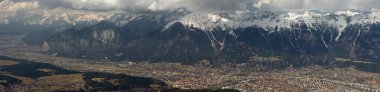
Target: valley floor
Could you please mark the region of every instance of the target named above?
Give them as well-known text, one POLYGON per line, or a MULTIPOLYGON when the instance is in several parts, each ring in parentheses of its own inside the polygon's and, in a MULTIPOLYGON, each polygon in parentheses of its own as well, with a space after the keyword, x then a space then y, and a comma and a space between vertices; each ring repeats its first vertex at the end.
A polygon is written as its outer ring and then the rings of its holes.
POLYGON ((148 77, 161 80, 173 87, 186 89, 221 88, 227 88, 238 89, 242 91, 292 91, 290 92, 299 91, 315 91, 319 92, 332 91, 344 92, 349 91, 371 91, 376 92, 380 91, 380 74, 360 71, 356 70, 354 67, 348 68, 327 68, 319 66, 313 66, 301 68, 294 68, 290 67, 287 69, 283 70, 261 71, 256 69, 252 69, 248 66, 244 64, 230 65, 224 65, 216 67, 207 65, 184 65, 176 63, 151 63, 147 62, 135 63, 130 61, 116 62, 107 62, 107 60, 101 60, 93 61, 81 59, 76 59, 57 57, 39 53, 37 48, 30 47, 20 41, 23 36, 5 35, 0 35, 0 55, 40 62, 48 63, 68 69, 84 72, 103 72, 120 74, 119 73, 142 77, 148 77))

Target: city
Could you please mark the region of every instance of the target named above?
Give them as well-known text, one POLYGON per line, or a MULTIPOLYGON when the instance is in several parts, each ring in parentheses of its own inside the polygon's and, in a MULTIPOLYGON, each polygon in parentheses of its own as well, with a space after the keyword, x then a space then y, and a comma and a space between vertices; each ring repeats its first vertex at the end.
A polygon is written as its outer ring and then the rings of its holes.
POLYGON ((0 0, 0 92, 380 92, 380 0, 375 0, 0 0))

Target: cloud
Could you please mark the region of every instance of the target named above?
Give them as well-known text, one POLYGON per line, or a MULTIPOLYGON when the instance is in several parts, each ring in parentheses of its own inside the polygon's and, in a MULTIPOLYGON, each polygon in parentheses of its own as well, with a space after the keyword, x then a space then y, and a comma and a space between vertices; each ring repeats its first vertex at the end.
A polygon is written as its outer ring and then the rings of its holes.
POLYGON ((180 8, 186 8, 193 11, 213 11, 242 10, 246 9, 245 1, 246 2, 250 0, 65 0, 66 2, 71 3, 71 7, 75 9, 96 10, 116 10, 137 11, 167 11, 174 10, 180 8))
POLYGON ((252 8, 271 11, 272 10, 305 10, 316 9, 328 11, 345 10, 368 9, 373 9, 371 8, 380 9, 380 0, 2 0, 0 6, 2 10, 16 11, 20 9, 35 9, 46 10, 50 9, 61 8, 71 10, 96 11, 120 11, 143 12, 149 12, 170 11, 175 10, 179 8, 186 8, 192 11, 203 11, 207 12, 212 11, 231 11, 252 10, 252 8))
POLYGON ((20 9, 36 8, 49 9, 60 8, 76 10, 101 11, 112 11, 119 10, 123 11, 142 12, 168 11, 175 10, 179 8, 186 8, 192 11, 225 11, 248 10, 252 10, 249 8, 254 8, 264 10, 303 10, 316 9, 328 11, 345 10, 368 9, 372 8, 379 9, 380 7, 380 0, 3 0, 0 8, 5 8, 6 5, 7 10, 11 10, 14 11, 20 9))
POLYGON ((175 10, 179 8, 186 8, 193 11, 222 11, 241 10, 245 10, 247 9, 246 2, 252 2, 252 0, 10 0, 16 3, 29 2, 37 2, 39 3, 41 8, 45 8, 49 9, 60 8, 79 10, 104 11, 117 10, 118 10, 138 12, 140 11, 144 12, 149 11, 168 11, 175 10))
POLYGON ((257 2, 253 4, 254 7, 259 8, 263 6, 265 4, 270 4, 271 2, 271 0, 259 0, 261 1, 257 1, 257 2))
POLYGON ((380 1, 378 0, 259 0, 253 5, 257 8, 264 10, 307 10, 314 9, 328 11, 347 10, 352 10, 371 9, 379 9, 380 7, 380 1))
POLYGON ((72 25, 78 24, 74 21, 87 21, 87 22, 91 21, 95 21, 95 22, 104 20, 109 18, 116 12, 112 11, 101 11, 103 12, 77 9, 72 8, 70 3, 64 2, 60 3, 56 3, 60 1, 58 0, 0 0, 0 24, 20 23, 24 25, 38 25, 51 24, 61 22, 66 22, 69 24, 74 24, 72 25), (54 5, 50 4, 55 4, 55 7, 54 5))
POLYGON ((230 11, 242 11, 259 9, 257 10, 279 11, 308 10, 312 9, 315 10, 329 11, 346 10, 369 9, 380 9, 380 0, 0 0, 0 24, 22 23, 25 25, 34 25, 57 24, 61 25, 60 22, 66 22, 73 25, 83 23, 81 22, 76 23, 75 21, 95 21, 93 23, 104 20, 122 13, 134 14, 127 12, 142 13, 146 12, 150 13, 172 11, 181 8, 185 8, 191 11, 198 12, 230 11))
POLYGON ((8 11, 15 12, 22 9, 32 9, 39 8, 39 2, 35 1, 31 2, 16 2, 18 3, 8 0, 4 0, 0 2, 0 9, 3 10, 8 11))
MULTIPOLYGON (((192 11, 228 11, 245 10, 249 10, 249 7, 255 7, 256 9, 267 10, 301 10, 316 9, 328 11, 343 10, 348 10, 346 9, 354 10, 359 9, 380 8, 380 0, 49 0, 51 2, 47 4, 56 2, 63 3, 62 7, 77 9, 88 10, 119 10, 139 12, 154 11, 169 11, 174 10, 180 8, 186 8, 192 11)), ((48 2, 48 0, 40 0, 43 2, 48 2)))

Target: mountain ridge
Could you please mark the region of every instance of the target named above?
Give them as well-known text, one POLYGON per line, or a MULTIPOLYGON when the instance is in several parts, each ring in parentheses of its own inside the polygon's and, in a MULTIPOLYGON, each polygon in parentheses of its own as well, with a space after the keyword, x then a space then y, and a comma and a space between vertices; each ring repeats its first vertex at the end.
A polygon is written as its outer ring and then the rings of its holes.
MULTIPOLYGON (((333 60, 337 57, 349 58, 355 60, 367 60, 374 61, 378 60, 377 47, 378 37, 374 35, 379 33, 378 14, 375 12, 359 13, 347 11, 330 14, 319 14, 311 12, 295 13, 297 12, 283 13, 262 12, 258 13, 246 12, 222 13, 191 13, 177 19, 173 21, 166 21, 165 17, 159 17, 164 19, 149 18, 148 16, 127 23, 123 26, 119 26, 113 22, 104 22, 87 28, 74 31, 67 31, 52 37, 47 42, 50 48, 49 53, 60 53, 59 56, 75 55, 74 57, 90 56, 96 53, 91 58, 97 59, 105 57, 117 60, 148 61, 157 62, 163 61, 189 63, 195 63, 200 60, 206 59, 212 61, 213 63, 226 62, 234 63, 268 61, 283 61, 290 62, 299 60, 319 62, 329 60, 333 60), (105 46, 112 46, 107 49, 101 46, 92 45, 94 48, 86 49, 84 45, 79 41, 83 36, 90 35, 87 39, 94 40, 93 32, 106 32, 106 29, 96 30, 92 29, 103 25, 107 26, 108 24, 117 25, 110 29, 119 29, 104 36, 111 36, 110 42, 104 41, 97 42, 100 44, 105 44, 105 46), (87 52, 86 54, 80 54, 76 55, 74 51, 87 52), (80 35, 79 32, 90 32, 86 34, 80 35), (260 60, 256 58, 273 58, 260 60), (93 49, 95 48, 104 48, 103 50, 93 49), (81 50, 65 50, 68 49, 79 49, 81 50), (69 40, 79 40, 77 42, 69 40), (69 36, 75 36, 75 39, 69 36), (96 54, 102 54, 98 56, 96 54)), ((171 15, 169 19, 173 19, 171 15)))

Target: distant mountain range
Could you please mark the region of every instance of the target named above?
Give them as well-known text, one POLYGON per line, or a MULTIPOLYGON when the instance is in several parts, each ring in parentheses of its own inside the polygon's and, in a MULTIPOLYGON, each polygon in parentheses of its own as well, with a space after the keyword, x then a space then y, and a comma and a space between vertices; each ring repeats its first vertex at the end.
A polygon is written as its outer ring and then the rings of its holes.
MULTIPOLYGON (((380 47, 380 27, 379 23, 380 19, 380 12, 372 11, 362 11, 358 12, 348 11, 340 11, 333 13, 317 13, 305 11, 291 12, 242 11, 230 12, 204 13, 189 12, 184 10, 180 10, 171 13, 149 14, 117 14, 104 20, 94 23, 88 23, 93 25, 70 28, 62 32, 58 32, 44 39, 40 44, 47 52, 60 56, 64 56, 80 58, 125 60, 140 61, 149 61, 156 62, 163 61, 170 62, 195 63, 201 60, 208 60, 214 63, 225 62, 233 63, 252 62, 259 62, 266 61, 270 62, 285 61, 296 61, 299 63, 310 62, 306 64, 325 64, 325 61, 334 60, 338 57, 355 60, 378 61, 380 55, 379 51, 380 47)), ((290 64, 284 63, 278 66, 286 66, 290 64)))

